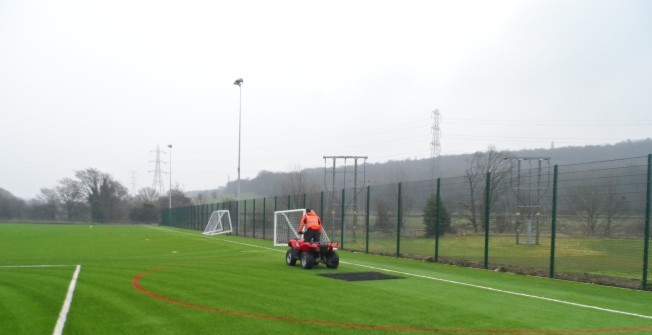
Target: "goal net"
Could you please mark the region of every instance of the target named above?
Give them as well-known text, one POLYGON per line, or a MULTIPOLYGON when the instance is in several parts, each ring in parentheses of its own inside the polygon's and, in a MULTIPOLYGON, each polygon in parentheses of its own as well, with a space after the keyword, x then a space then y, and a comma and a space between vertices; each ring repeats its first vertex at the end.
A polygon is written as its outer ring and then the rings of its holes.
MULTIPOLYGON (((274 212, 274 246, 287 246, 289 241, 292 239, 299 239, 300 237, 298 233, 301 219, 306 212, 306 209, 294 209, 290 210, 278 211, 274 212)), ((320 243, 328 243, 329 239, 325 231, 325 229, 321 234, 320 239, 320 243)))
POLYGON ((212 213, 210 217, 207 225, 203 233, 205 235, 212 235, 228 233, 232 233, 232 226, 231 221, 230 214, 228 210, 217 210, 212 213))

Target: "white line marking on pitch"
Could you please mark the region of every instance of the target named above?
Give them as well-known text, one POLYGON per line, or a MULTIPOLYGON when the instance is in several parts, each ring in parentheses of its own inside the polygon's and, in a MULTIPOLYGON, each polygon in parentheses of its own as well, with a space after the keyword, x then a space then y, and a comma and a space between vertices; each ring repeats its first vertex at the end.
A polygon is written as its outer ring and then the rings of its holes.
POLYGON ((76 265, 3 265, 5 266, 0 266, 0 268, 40 268, 59 267, 71 267, 76 265))
POLYGON ((54 330, 53 335, 61 335, 63 331, 72 300, 77 281, 81 267, 81 265, 77 265, 71 281, 69 286, 67 294, 61 310, 54 330))
MULTIPOLYGON (((399 274, 425 279, 437 281, 491 291, 506 294, 541 300, 573 306, 601 311, 611 313, 637 317, 647 319, 652 319, 652 316, 641 314, 605 308, 562 300, 540 296, 498 289, 490 287, 456 281, 433 277, 405 272, 383 268, 360 264, 343 261, 340 261, 340 263, 352 265, 356 266, 399 274)), ((247 246, 261 248, 281 252, 286 252, 283 250, 275 249, 267 247, 258 246, 245 243, 221 239, 215 239, 215 240, 233 243, 247 246)), ((194 236, 198 236, 193 234, 167 229, 166 230, 194 236)))
POLYGON ((648 319, 652 319, 652 316, 610 309, 589 305, 577 303, 556 299, 522 293, 498 289, 490 287, 455 281, 422 275, 414 274, 388 269, 365 265, 346 262, 340 262, 342 263, 354 265, 367 268, 391 272, 393 273, 417 277, 427 279, 443 282, 475 288, 502 293, 507 294, 529 298, 564 304, 579 307, 612 313, 638 317, 648 319))

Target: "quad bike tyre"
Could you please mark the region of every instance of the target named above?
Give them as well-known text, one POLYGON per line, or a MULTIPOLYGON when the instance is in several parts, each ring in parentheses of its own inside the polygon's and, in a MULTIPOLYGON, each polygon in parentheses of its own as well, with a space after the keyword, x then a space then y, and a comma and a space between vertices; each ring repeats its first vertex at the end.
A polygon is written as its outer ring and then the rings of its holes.
POLYGON ((302 269, 311 269, 313 266, 315 262, 314 258, 311 253, 306 252, 302 252, 301 257, 301 265, 302 269))
POLYGON ((289 266, 293 266, 296 264, 297 260, 298 259, 294 257, 294 254, 293 249, 289 249, 286 253, 286 264, 289 266))
POLYGON ((326 255, 324 258, 324 264, 325 264, 327 268, 335 269, 338 267, 339 263, 339 256, 335 250, 330 250, 326 255))

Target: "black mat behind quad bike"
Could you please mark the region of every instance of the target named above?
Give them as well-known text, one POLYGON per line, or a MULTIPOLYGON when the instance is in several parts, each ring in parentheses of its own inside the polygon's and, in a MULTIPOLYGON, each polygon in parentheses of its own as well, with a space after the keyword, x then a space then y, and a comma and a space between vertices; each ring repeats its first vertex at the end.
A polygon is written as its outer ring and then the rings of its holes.
POLYGON ((341 273, 329 274, 331 273, 318 274, 318 275, 334 279, 349 281, 364 281, 377 280, 400 279, 405 279, 402 277, 389 275, 377 272, 350 272, 348 273, 341 273))

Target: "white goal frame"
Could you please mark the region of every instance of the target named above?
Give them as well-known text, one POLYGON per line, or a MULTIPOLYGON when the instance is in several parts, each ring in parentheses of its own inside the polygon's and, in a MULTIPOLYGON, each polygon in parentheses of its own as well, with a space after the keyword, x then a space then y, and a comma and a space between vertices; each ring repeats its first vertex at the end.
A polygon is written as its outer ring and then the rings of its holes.
MULTIPOLYGON (((306 212, 306 209, 294 209, 290 210, 274 211, 274 246, 287 246, 289 241, 289 240, 302 238, 298 233, 301 219, 306 212)), ((329 243, 330 241, 324 229, 320 236, 320 243, 329 243)))
POLYGON ((229 210, 217 210, 212 213, 207 224, 203 233, 201 234, 212 236, 212 235, 223 234, 232 232, 232 224, 229 210))

